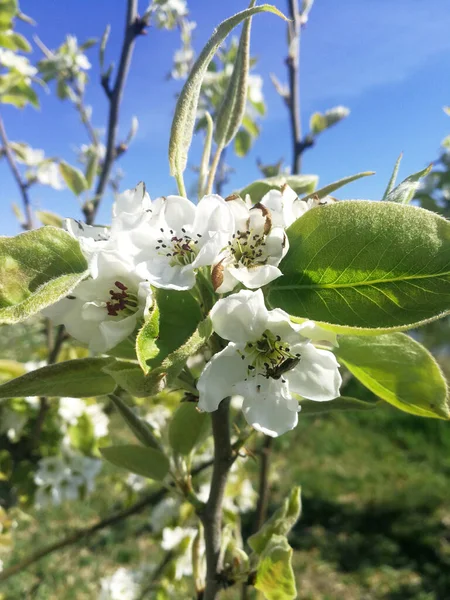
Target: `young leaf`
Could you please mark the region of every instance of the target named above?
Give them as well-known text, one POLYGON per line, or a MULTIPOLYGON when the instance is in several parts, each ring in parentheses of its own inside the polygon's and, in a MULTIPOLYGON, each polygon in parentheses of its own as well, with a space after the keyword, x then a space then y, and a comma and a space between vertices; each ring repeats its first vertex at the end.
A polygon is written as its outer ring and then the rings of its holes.
POLYGON ((35 211, 35 213, 40 222, 45 226, 46 225, 61 228, 63 223, 63 218, 58 215, 49 211, 35 211))
POLYGON ((297 594, 294 573, 292 567, 292 557, 293 551, 288 542, 286 537, 279 535, 274 535, 270 540, 267 546, 261 556, 257 569, 256 580, 254 586, 256 589, 262 592, 266 600, 293 600, 297 598, 297 594))
POLYGON ((144 375, 140 367, 131 362, 121 361, 116 361, 104 367, 104 372, 112 377, 116 384, 135 397, 148 397, 162 390, 163 384, 163 376, 159 382, 152 381, 148 381, 144 375))
POLYGON ((88 183, 82 172, 78 168, 74 167, 63 161, 59 163, 60 172, 65 182, 70 190, 77 196, 78 196, 88 188, 88 183))
POLYGON ((145 446, 151 447, 157 449, 161 448, 152 431, 151 426, 146 422, 138 417, 130 407, 118 396, 114 394, 110 394, 109 397, 124 420, 127 425, 141 443, 145 446))
POLYGON ((350 397, 342 397, 342 396, 328 402, 320 402, 303 399, 300 403, 302 416, 309 416, 307 415, 316 416, 331 412, 341 411, 364 410, 372 410, 377 407, 377 403, 373 402, 362 401, 362 400, 350 397))
POLYGON ((206 133, 202 157, 199 170, 198 181, 198 196, 200 200, 203 197, 206 185, 207 178, 209 170, 214 125, 210 114, 207 110, 205 114, 206 133))
POLYGON ((39 396, 62 397, 66 396, 75 397, 93 397, 111 393, 116 385, 113 379, 102 369, 115 362, 113 358, 85 358, 66 361, 42 367, 0 385, 0 398, 7 398, 33 396, 39 396))
POLYGON ((330 184, 310 193, 301 199, 306 201, 307 199, 314 198, 321 199, 327 196, 335 191, 340 188, 352 182, 364 177, 373 175, 376 173, 372 171, 366 171, 368 172, 363 172, 350 176, 344 178, 330 184))
POLYGON ((150 479, 161 481, 165 478, 169 471, 169 460, 162 452, 154 448, 130 445, 115 446, 100 448, 101 455, 109 462, 116 466, 150 479))
POLYGON ((159 324, 160 314, 158 305, 155 299, 150 313, 139 332, 136 338, 136 353, 140 366, 146 375, 150 369, 146 362, 159 354, 159 349, 156 342, 159 334, 159 324))
POLYGON ((283 276, 269 284, 267 298, 270 306, 281 308, 292 315, 323 322, 336 331, 351 332, 348 328, 360 328, 358 333, 382 333, 387 330, 402 330, 438 318, 450 310, 450 223, 441 217, 418 207, 384 202, 344 201, 308 211, 287 230, 290 244, 290 251, 280 265, 283 276))
POLYGON ((52 227, 45 227, 40 229, 23 233, 17 236, 0 238, 0 323, 14 323, 22 321, 66 296, 87 274, 87 263, 80 250, 79 243, 63 230, 52 227))
POLYGON ((190 402, 182 402, 174 414, 169 426, 169 442, 174 452, 183 455, 188 455, 200 441, 204 439, 210 423, 209 415, 199 412, 195 404, 190 402))
POLYGON ((17 0, 0 0, 0 31, 7 30, 11 29, 12 25, 11 21, 18 11, 17 0))
POLYGON ((318 177, 315 175, 304 175, 282 176, 278 175, 276 176, 256 181, 241 189, 239 193, 242 198, 249 194, 253 203, 257 203, 261 201, 265 194, 274 189, 280 190, 286 184, 290 186, 298 195, 313 192, 318 182, 318 177))
POLYGON ((258 532, 253 535, 248 539, 248 543, 251 549, 257 554, 262 554, 273 535, 287 535, 298 520, 301 512, 301 495, 300 497, 301 488, 297 486, 292 489, 289 497, 285 500, 283 504, 264 524, 258 532))
POLYGON ((412 200, 417 189, 421 178, 425 177, 431 170, 432 165, 410 176, 403 181, 382 199, 389 202, 395 202, 404 204, 408 204, 412 200))
POLYGON ((401 152, 395 164, 391 177, 389 181, 386 189, 383 195, 382 200, 386 200, 390 192, 394 189, 399 169, 400 165, 403 155, 401 152))
POLYGON ((88 189, 92 188, 95 176, 96 178, 99 162, 99 157, 97 153, 93 152, 89 158, 86 167, 86 172, 85 177, 87 188, 88 189))
MULTIPOLYGON (((224 148, 229 145, 238 132, 240 128, 245 112, 247 100, 249 67, 250 61, 250 42, 251 18, 248 18, 244 23, 237 51, 232 74, 229 80, 228 85, 219 108, 216 115, 215 124, 214 139, 218 147, 224 148)), ((254 6, 256 0, 252 0, 250 8, 254 6)))
POLYGON ((201 86, 205 73, 215 53, 230 32, 244 20, 260 12, 271 12, 285 19, 284 15, 275 7, 265 4, 244 10, 222 22, 216 29, 197 59, 183 88, 178 99, 171 131, 169 146, 169 159, 171 174, 178 179, 182 176, 187 164, 187 157, 193 134, 201 86))
POLYGON ((243 129, 237 132, 234 142, 234 151, 238 157, 245 157, 248 153, 251 147, 252 141, 252 137, 248 131, 243 129))
POLYGON ((327 128, 327 122, 326 118, 321 112, 316 112, 311 115, 309 125, 312 135, 317 135, 327 128))
POLYGON ((395 333, 386 335, 372 337, 354 336, 343 336, 339 338, 339 347, 335 351, 338 358, 361 383, 379 397, 402 410, 419 416, 449 419, 450 415, 447 399, 447 384, 438 365, 430 353, 420 344, 405 334, 395 333))

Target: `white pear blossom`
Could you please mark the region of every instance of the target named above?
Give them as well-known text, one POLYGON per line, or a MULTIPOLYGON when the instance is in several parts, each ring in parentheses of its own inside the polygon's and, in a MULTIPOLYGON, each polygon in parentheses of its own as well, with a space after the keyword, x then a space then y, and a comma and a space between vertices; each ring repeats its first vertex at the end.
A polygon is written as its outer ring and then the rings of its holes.
POLYGON ((160 533, 174 518, 178 516, 180 508, 180 503, 178 499, 170 496, 166 497, 152 509, 150 516, 149 522, 154 533, 160 533))
POLYGON ((0 66, 10 69, 12 69, 16 71, 27 78, 34 76, 37 72, 37 69, 31 65, 26 57, 19 55, 12 51, 4 48, 0 48, 0 66))
POLYGON ((261 204, 252 205, 249 199, 245 201, 238 197, 230 197, 228 204, 234 216, 235 230, 227 246, 219 255, 212 271, 212 278, 214 287, 217 293, 224 293, 232 291, 239 282, 250 288, 255 289, 267 284, 282 274, 278 265, 288 249, 288 240, 283 228, 279 226, 273 227, 272 222, 271 211, 261 204))
POLYGON ((84 401, 79 398, 65 397, 60 397, 59 404, 58 413, 61 418, 66 424, 71 426, 76 425, 79 418, 84 414, 86 409, 86 405, 84 401))
POLYGON ((105 252, 94 253, 90 265, 91 277, 81 282, 70 295, 44 310, 43 314, 49 318, 56 324, 63 324, 70 335, 89 346, 90 350, 97 352, 106 352, 128 337, 134 330, 139 320, 147 314, 152 302, 151 285, 137 274, 131 261, 126 262, 118 252, 105 252))
MULTIPOLYGON (((192 547, 194 540, 198 533, 196 529, 189 527, 182 527, 178 526, 174 528, 167 527, 163 529, 161 546, 164 550, 168 551, 176 549, 178 553, 175 564, 175 579, 180 580, 185 576, 189 576, 193 574, 192 563, 192 547)), ((201 556, 204 552, 203 538, 201 538, 200 543, 201 548, 199 553, 201 556)))
POLYGON ((61 190, 65 188, 64 182, 63 182, 58 165, 55 161, 46 160, 38 165, 36 171, 35 176, 38 182, 43 185, 47 185, 57 190, 61 190))
POLYGON ((165 198, 158 214, 146 229, 145 236, 139 240, 134 236, 136 245, 141 244, 142 250, 136 259, 140 258, 149 274, 149 280, 154 286, 167 289, 186 290, 194 286, 197 269, 214 264, 216 258, 229 239, 234 226, 234 217, 227 203, 218 195, 209 195, 202 198, 197 206, 181 196, 169 196, 165 198))
POLYGON ((109 418, 104 412, 101 406, 97 404, 86 405, 85 413, 89 418, 92 424, 93 429, 94 437, 98 439, 104 437, 108 435, 109 422, 109 418))
POLYGON ((98 600, 136 600, 138 597, 140 589, 136 574, 132 571, 123 567, 120 567, 110 576, 102 578, 100 582, 101 590, 98 600))
POLYGON ((172 415, 172 411, 168 408, 162 405, 156 406, 145 415, 144 419, 152 428, 155 433, 160 436, 162 431, 167 424, 168 421, 172 415))
MULTIPOLYGON (((243 290, 216 303, 210 314, 214 330, 221 337, 229 341, 227 347, 212 358, 203 370, 197 385, 199 392, 199 408, 208 412, 216 411, 223 398, 236 394, 242 395, 244 399, 242 409, 249 424, 263 433, 275 437, 296 427, 300 408, 296 395, 315 401, 327 401, 338 397, 341 379, 336 358, 330 351, 316 348, 308 336, 314 326, 309 322, 301 324, 292 323, 288 314, 280 309, 268 311, 265 306, 262 291, 243 290)), ((322 339, 329 340, 328 332, 323 331, 322 339)))
POLYGON ((18 412, 6 406, 1 409, 0 431, 1 435, 5 433, 10 441, 17 442, 20 438, 23 430, 28 421, 29 416, 26 414, 18 412))

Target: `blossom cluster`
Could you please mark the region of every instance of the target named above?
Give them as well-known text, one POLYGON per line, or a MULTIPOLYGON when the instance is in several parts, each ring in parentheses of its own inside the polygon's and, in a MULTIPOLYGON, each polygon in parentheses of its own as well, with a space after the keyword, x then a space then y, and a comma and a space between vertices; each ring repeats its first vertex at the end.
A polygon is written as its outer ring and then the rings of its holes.
POLYGON ((268 435, 276 436, 295 427, 300 409, 299 397, 319 401, 328 401, 338 396, 341 380, 336 359, 327 347, 336 343, 335 336, 309 321, 295 323, 281 309, 267 310, 262 288, 283 274, 279 264, 290 249, 286 229, 316 204, 314 200, 302 201, 289 186, 269 191, 260 202, 253 204, 251 198, 232 195, 225 199, 215 194, 206 195, 195 205, 186 198, 174 195, 151 200, 142 183, 120 195, 114 205, 111 227, 90 226, 68 219, 65 224, 67 231, 78 240, 88 263, 89 275, 65 298, 44 311, 57 324, 64 324, 68 332, 95 352, 106 353, 132 334, 149 313, 153 302, 153 287, 177 291, 196 290, 198 276, 205 281, 217 300, 209 314, 214 331, 223 340, 221 349, 205 366, 198 380, 199 410, 214 411, 226 396, 240 395, 243 399, 242 409, 249 424, 268 435))

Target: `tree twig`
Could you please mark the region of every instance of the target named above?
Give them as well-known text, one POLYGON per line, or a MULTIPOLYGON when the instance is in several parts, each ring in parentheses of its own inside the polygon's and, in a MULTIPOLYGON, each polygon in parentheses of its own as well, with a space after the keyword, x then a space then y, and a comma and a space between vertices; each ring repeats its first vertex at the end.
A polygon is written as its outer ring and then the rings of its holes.
POLYGON ((230 434, 229 411, 230 398, 222 400, 217 411, 211 413, 214 444, 214 458, 210 494, 204 509, 199 515, 203 524, 204 529, 207 570, 205 590, 203 600, 215 600, 222 586, 220 579, 222 568, 220 561, 220 556, 222 533, 222 508, 225 489, 229 472, 236 455, 231 444, 230 434))
POLYGON ((174 556, 173 550, 169 550, 164 556, 152 574, 150 580, 142 590, 139 596, 138 595, 138 600, 144 600, 154 589, 158 581, 163 574, 166 567, 170 563, 174 556))
MULTIPOLYGON (((8 579, 49 555, 57 551, 73 545, 86 538, 107 527, 116 525, 131 516, 139 513, 149 506, 158 504, 169 492, 169 488, 160 488, 154 492, 145 496, 138 501, 127 508, 119 510, 88 527, 78 529, 68 536, 36 551, 10 567, 3 570, 0 574, 0 583, 8 579)), ((213 464, 212 459, 197 466, 192 473, 193 476, 197 475, 213 464)), ((175 487, 172 483, 169 487, 175 487)))
POLYGON ((30 200, 28 193, 28 186, 21 176, 12 150, 8 139, 2 118, 0 117, 0 138, 2 142, 4 153, 10 169, 20 191, 22 199, 26 220, 22 227, 28 231, 34 228, 33 220, 33 215, 30 200))
POLYGON ((303 150, 301 146, 302 141, 301 124, 300 89, 299 64, 300 60, 301 22, 298 4, 299 0, 288 0, 289 13, 291 21, 288 24, 288 55, 286 62, 288 70, 289 82, 289 101, 288 105, 291 125, 292 147, 292 174, 298 174, 301 169, 301 158, 303 150))
POLYGON ((88 224, 93 224, 101 200, 106 188, 112 167, 116 157, 116 144, 118 129, 120 107, 130 65, 136 37, 144 32, 146 21, 139 18, 137 12, 138 0, 128 0, 125 31, 118 70, 114 85, 110 87, 109 81, 101 81, 109 102, 109 109, 106 151, 100 174, 92 202, 87 205, 84 210, 85 217, 88 224))

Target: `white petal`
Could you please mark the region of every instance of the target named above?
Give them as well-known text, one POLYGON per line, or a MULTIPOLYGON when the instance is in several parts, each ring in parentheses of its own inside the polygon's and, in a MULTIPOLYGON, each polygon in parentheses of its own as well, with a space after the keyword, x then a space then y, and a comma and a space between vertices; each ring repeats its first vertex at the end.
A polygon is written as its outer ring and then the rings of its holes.
POLYGON ((197 388, 199 392, 199 400, 198 407, 202 410, 209 412, 215 411, 223 399, 231 394, 233 384, 242 380, 247 376, 247 363, 242 358, 238 351, 241 347, 231 342, 225 349, 218 353, 208 362, 203 370, 197 383, 197 388))
POLYGON ((333 353, 326 350, 316 349, 312 344, 308 343, 291 348, 291 352, 295 355, 298 351, 301 355, 299 364, 293 369, 285 373, 284 377, 288 380, 291 391, 296 393, 307 399, 318 401, 328 401, 334 399, 340 395, 339 389, 342 382, 342 379, 338 369, 339 365, 333 353))
POLYGON ((262 199, 261 204, 265 205, 271 211, 272 219, 272 225, 275 227, 280 227, 287 228, 297 219, 294 210, 294 202, 298 199, 297 195, 289 186, 285 186, 282 191, 276 190, 270 190, 262 199))
POLYGON ((298 333, 301 329, 301 325, 292 322, 289 315, 281 309, 277 308, 268 312, 267 328, 273 333, 280 336, 283 341, 292 345, 304 341, 302 337, 300 337, 298 333))
POLYGON ((192 264, 194 268, 199 268, 199 267, 212 265, 216 260, 223 249, 226 245, 230 236, 229 233, 219 231, 212 234, 210 233, 204 233, 203 236, 204 241, 196 258, 192 264))
POLYGON ((172 196, 167 196, 159 216, 163 227, 165 226, 180 234, 182 228, 193 224, 196 212, 196 208, 192 202, 183 197, 174 195, 172 196))
POLYGON ((196 213, 193 227, 193 231, 202 235, 211 232, 217 232, 219 231, 229 233, 230 238, 234 231, 234 218, 228 202, 225 202, 220 196, 212 194, 204 197, 200 200, 196 208, 196 213))
POLYGON ((279 227, 273 227, 265 239, 265 251, 269 264, 277 266, 281 260, 286 254, 289 248, 289 242, 284 230, 279 227))
POLYGON ((299 407, 298 402, 291 397, 287 385, 281 379, 277 380, 259 377, 234 387, 235 391, 242 394, 244 398, 242 409, 247 422, 256 429, 272 437, 276 437, 294 428, 297 424, 299 407), (255 387, 256 381, 259 388, 255 387))
POLYGON ((314 343, 319 342, 329 342, 334 346, 338 346, 337 334, 331 331, 326 330, 322 328, 313 321, 306 321, 301 324, 299 331, 301 335, 309 339, 314 343))
POLYGON ((98 332, 91 340, 89 344, 90 349, 95 352, 105 352, 114 347, 129 336, 135 329, 137 320, 136 315, 129 315, 131 316, 118 320, 106 320, 99 324, 98 332))
POLYGON ((231 270, 224 265, 223 272, 223 281, 221 285, 217 288, 216 293, 218 294, 222 294, 230 292, 235 288, 239 281, 234 277, 230 271, 231 270))
POLYGON ((253 289, 259 288, 269 283, 282 275, 282 273, 278 267, 271 265, 256 265, 249 268, 245 267, 236 268, 234 267, 229 268, 229 271, 233 277, 242 283, 248 288, 253 289))
POLYGON ((223 338, 236 343, 245 343, 249 341, 255 341, 260 337, 267 327, 268 312, 265 306, 264 297, 260 289, 255 292, 247 290, 243 290, 217 302, 210 313, 214 330, 223 338))

